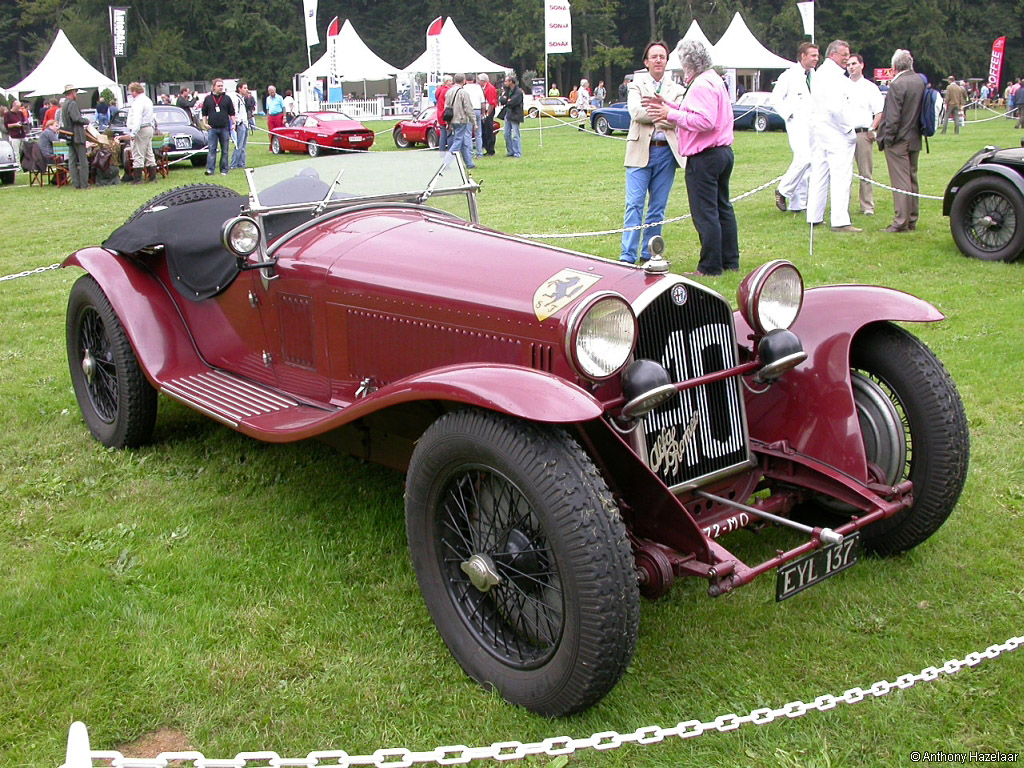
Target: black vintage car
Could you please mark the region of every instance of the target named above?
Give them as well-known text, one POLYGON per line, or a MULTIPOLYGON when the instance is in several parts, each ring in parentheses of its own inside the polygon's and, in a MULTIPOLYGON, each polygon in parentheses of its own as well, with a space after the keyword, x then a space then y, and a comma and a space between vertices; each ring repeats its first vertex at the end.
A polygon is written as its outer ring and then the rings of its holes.
POLYGON ((974 155, 954 176, 947 187, 943 203, 943 214, 949 216, 952 235, 957 246, 966 256, 989 261, 1016 261, 1024 251, 1024 147, 1005 149, 988 146, 974 155))
MULTIPOLYGON (((154 105, 154 114, 159 132, 169 137, 169 158, 172 162, 186 157, 190 158, 192 165, 197 167, 205 165, 207 160, 207 142, 206 133, 199 128, 194 117, 189 111, 173 105, 154 105)), ((108 132, 116 136, 128 134, 127 121, 128 109, 122 109, 111 120, 108 132)), ((160 137, 154 137, 154 149, 158 149, 160 145, 160 137)))

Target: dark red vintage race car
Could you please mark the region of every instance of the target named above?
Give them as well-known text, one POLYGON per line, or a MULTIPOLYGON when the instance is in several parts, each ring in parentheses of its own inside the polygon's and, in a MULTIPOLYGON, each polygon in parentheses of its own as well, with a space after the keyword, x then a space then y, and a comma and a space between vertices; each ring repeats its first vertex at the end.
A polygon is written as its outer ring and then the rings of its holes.
POLYGON ((834 286, 805 290, 798 269, 782 259, 760 266, 742 281, 735 313, 721 294, 669 271, 661 252, 641 268, 504 235, 478 224, 475 184, 453 156, 364 153, 279 164, 248 172, 250 197, 210 184, 165 191, 137 212, 101 246, 79 250, 63 263, 87 270, 70 291, 66 344, 73 386, 90 432, 107 447, 136 447, 151 438, 160 392, 258 440, 281 442, 317 438, 407 473, 406 523, 412 559, 427 607, 452 654, 469 675, 517 704, 548 716, 580 711, 602 698, 623 675, 636 646, 641 594, 655 599, 683 575, 705 579, 712 597, 776 570, 776 598, 784 599, 854 564, 860 548, 885 556, 917 546, 941 526, 960 496, 968 465, 968 429, 961 400, 943 365, 900 323, 941 321, 936 308, 903 292, 870 286, 834 286), (796 529, 792 547, 746 563, 725 547, 725 535, 769 524, 796 529))

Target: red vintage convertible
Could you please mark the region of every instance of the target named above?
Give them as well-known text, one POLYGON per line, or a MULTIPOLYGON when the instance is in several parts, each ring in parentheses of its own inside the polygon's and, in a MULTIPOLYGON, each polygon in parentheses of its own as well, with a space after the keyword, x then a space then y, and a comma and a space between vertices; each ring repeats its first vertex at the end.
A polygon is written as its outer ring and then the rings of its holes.
POLYGON ((273 153, 296 152, 308 153, 311 157, 315 157, 328 150, 367 150, 374 144, 375 134, 358 121, 341 112, 319 111, 298 114, 283 126, 271 131, 270 149, 273 153))
MULTIPOLYGON (((137 447, 151 438, 161 396, 175 399, 234 430, 268 443, 318 438, 364 458, 406 471, 406 535, 424 600, 448 649, 469 675, 516 704, 550 717, 577 712, 597 702, 623 678, 637 641, 641 597, 658 598, 681 576, 703 579, 711 596, 721 596, 774 571, 776 599, 787 599, 853 566, 862 550, 888 556, 917 546, 938 530, 957 504, 968 467, 968 425, 958 391, 938 358, 903 325, 944 319, 935 306, 899 291, 860 284, 805 289, 798 269, 785 259, 760 265, 740 283, 736 311, 716 291, 671 272, 656 238, 648 264, 634 267, 488 230, 478 222, 475 184, 455 155, 355 153, 248 170, 249 196, 212 184, 168 190, 135 213, 101 245, 77 251, 63 263, 86 271, 70 290, 66 340, 72 383, 87 427, 105 447, 137 447), (770 526, 788 528, 786 548, 752 539, 742 531, 770 526), (745 557, 728 548, 737 535, 745 557)), ((818 587, 844 594, 841 580, 818 587)))

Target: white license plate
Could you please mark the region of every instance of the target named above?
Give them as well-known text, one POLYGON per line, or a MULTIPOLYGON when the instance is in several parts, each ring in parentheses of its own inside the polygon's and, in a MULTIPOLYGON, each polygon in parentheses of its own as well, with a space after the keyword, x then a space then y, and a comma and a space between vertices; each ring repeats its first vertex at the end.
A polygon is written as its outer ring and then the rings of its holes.
POLYGON ((841 542, 825 546, 798 559, 777 568, 776 601, 781 601, 819 583, 829 577, 856 564, 860 551, 860 535, 858 531, 845 536, 841 542))
POLYGON ((192 138, 186 135, 180 135, 173 138, 175 150, 188 150, 192 148, 192 138))

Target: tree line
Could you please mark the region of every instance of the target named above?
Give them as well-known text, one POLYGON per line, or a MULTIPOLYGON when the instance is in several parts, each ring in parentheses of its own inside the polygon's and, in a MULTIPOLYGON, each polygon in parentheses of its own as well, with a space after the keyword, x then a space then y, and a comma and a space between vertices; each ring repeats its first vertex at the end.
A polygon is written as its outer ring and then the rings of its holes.
MULTIPOLYGON (((308 65, 301 0, 131 0, 128 16, 128 56, 117 61, 118 80, 151 82, 209 79, 216 76, 244 78, 260 89, 269 83, 287 83, 308 65)), ((1008 38, 1002 81, 1024 74, 1024 0, 992 0, 984 4, 966 0, 817 0, 815 32, 819 46, 840 37, 865 57, 869 75, 874 67, 887 67, 895 48, 908 48, 915 56, 917 69, 929 75, 934 82, 951 74, 959 78, 987 77, 992 40, 1002 35, 1008 38)), ((736 11, 741 12, 750 30, 772 51, 794 60, 797 45, 807 38, 794 0, 572 0, 573 52, 549 57, 550 78, 566 87, 583 76, 593 81, 605 79, 611 95, 624 74, 639 67, 643 47, 654 38, 675 44, 695 17, 712 43, 723 34, 736 11)), ((353 0, 341 3, 319 0, 318 20, 321 42, 309 51, 314 61, 325 51, 324 30, 332 17, 349 18, 362 38, 381 58, 403 68, 424 50, 426 25, 437 16, 451 16, 467 41, 488 58, 522 71, 543 72, 543 0, 507 0, 502 4, 468 0, 353 0)), ((0 84, 8 88, 29 73, 45 53, 61 28, 92 66, 113 76, 107 0, 19 0, 0 4, 0 84)))

